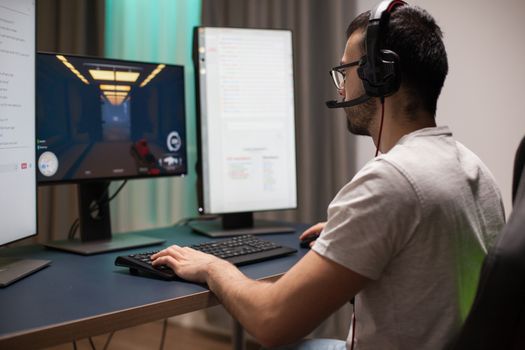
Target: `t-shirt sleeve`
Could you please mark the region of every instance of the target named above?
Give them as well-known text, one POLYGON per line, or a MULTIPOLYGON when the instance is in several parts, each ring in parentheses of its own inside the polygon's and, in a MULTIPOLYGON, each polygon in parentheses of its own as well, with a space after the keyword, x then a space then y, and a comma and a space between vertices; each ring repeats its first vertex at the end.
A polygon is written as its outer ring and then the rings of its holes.
POLYGON ((368 163, 336 196, 329 206, 327 224, 312 249, 319 254, 357 273, 374 280, 378 280, 385 268, 394 257, 401 252, 415 231, 421 217, 422 204, 414 188, 408 178, 392 165, 385 160, 379 158, 368 163))

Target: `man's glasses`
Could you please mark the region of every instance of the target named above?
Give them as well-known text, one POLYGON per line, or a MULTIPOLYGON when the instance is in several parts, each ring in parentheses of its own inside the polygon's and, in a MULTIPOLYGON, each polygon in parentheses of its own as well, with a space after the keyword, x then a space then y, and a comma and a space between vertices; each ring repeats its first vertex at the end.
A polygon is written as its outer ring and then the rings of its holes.
POLYGON ((361 60, 359 60, 346 64, 345 64, 338 66, 332 68, 329 72, 337 89, 340 90, 344 89, 344 85, 346 77, 346 71, 349 67, 356 66, 360 64, 361 60))

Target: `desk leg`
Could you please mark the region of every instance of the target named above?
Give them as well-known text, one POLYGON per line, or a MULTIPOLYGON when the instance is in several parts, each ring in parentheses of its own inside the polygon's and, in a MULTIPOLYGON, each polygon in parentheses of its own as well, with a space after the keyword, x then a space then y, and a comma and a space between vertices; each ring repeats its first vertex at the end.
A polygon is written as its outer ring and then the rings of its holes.
POLYGON ((236 350, 245 350, 245 348, 244 330, 241 324, 235 319, 233 319, 233 349, 236 350))

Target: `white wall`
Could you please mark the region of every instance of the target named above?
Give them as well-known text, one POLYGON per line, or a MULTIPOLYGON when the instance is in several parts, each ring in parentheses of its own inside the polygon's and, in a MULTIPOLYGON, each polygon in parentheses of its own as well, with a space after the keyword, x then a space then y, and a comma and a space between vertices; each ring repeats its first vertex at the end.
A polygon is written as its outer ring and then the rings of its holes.
MULTIPOLYGON (((434 17, 444 33, 444 39, 449 61, 449 73, 438 104, 437 119, 438 125, 449 125, 457 139, 477 154, 492 171, 501 190, 507 215, 511 209, 511 193, 514 153, 525 132, 525 33, 525 22, 522 18, 525 13, 525 0, 503 0, 498 2, 483 0, 407 0, 410 4, 419 6, 425 9, 434 17)), ((373 156, 374 148, 371 139, 360 137, 357 143, 357 164, 359 168, 373 156)), ((375 6, 378 1, 364 0, 357 0, 357 9, 360 13, 375 6)))

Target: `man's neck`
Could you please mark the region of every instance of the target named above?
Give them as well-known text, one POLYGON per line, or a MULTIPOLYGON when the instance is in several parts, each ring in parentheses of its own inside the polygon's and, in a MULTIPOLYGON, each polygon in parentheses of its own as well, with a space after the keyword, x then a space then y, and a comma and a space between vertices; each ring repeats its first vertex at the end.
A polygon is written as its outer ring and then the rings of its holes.
MULTIPOLYGON (((423 111, 419 111, 407 116, 403 108, 396 108, 396 106, 387 99, 385 102, 385 111, 382 131, 379 149, 381 153, 385 153, 395 146, 399 140, 403 136, 420 129, 437 126, 436 125, 434 118, 429 114, 423 111)), ((379 114, 375 121, 371 134, 376 148, 378 144, 381 114, 379 109, 379 114)))

